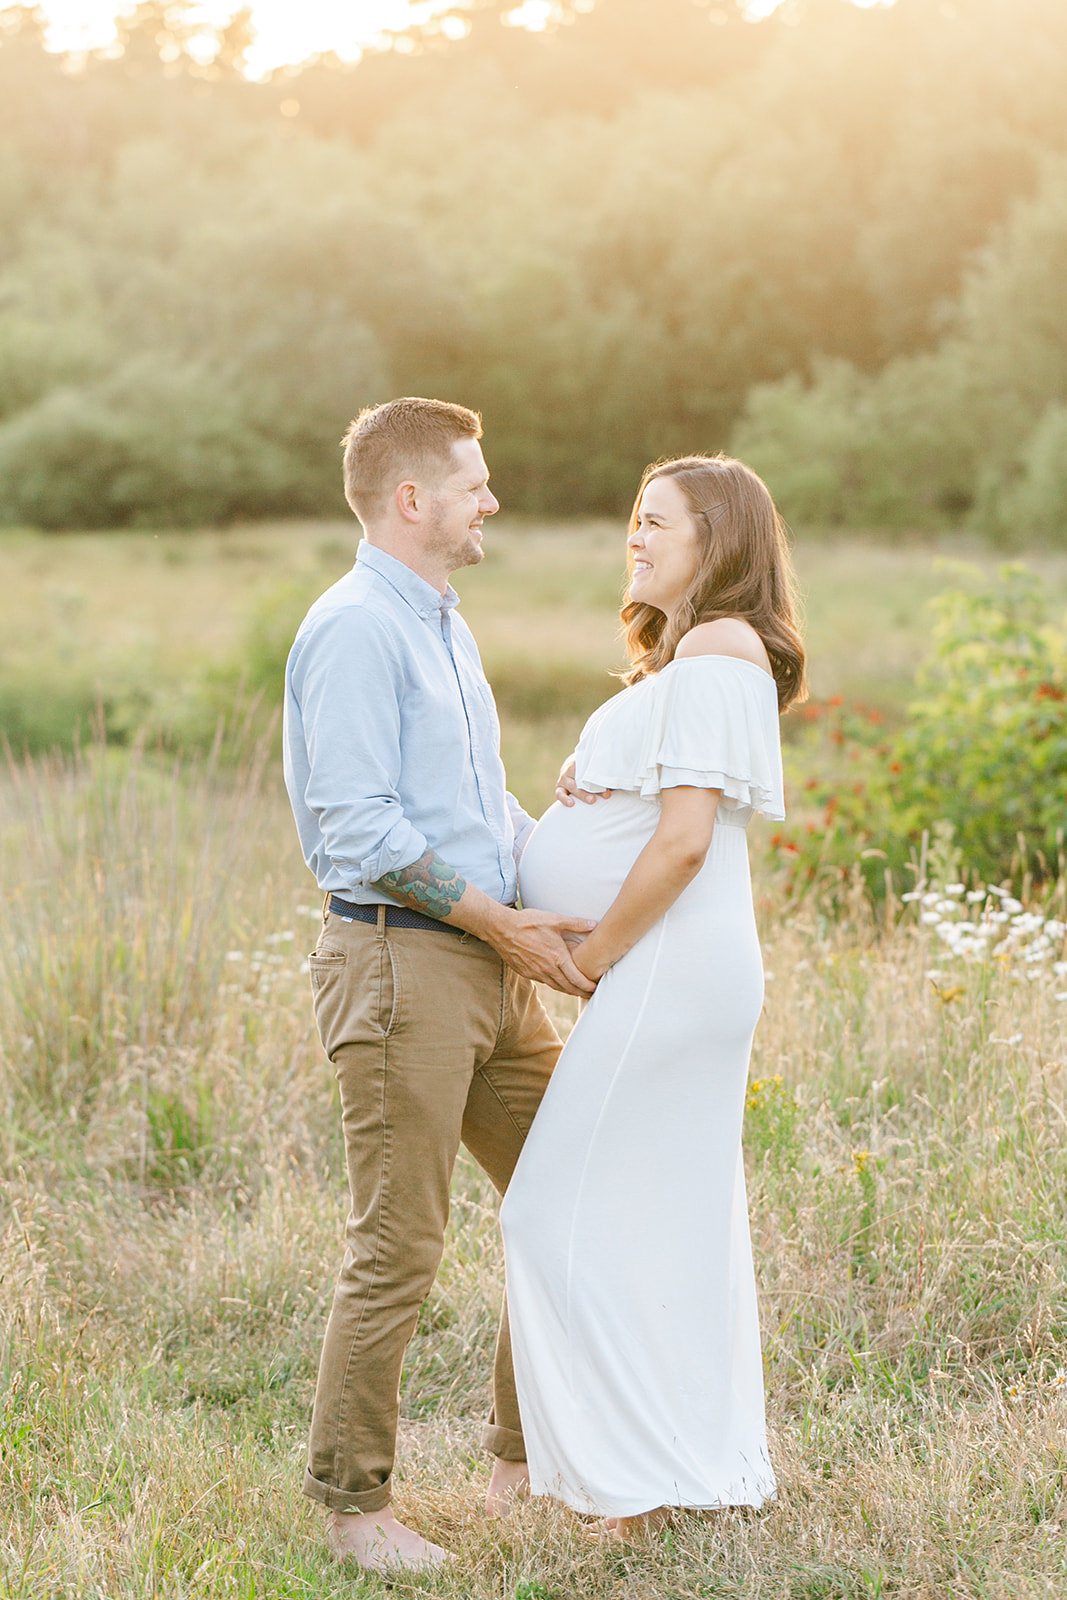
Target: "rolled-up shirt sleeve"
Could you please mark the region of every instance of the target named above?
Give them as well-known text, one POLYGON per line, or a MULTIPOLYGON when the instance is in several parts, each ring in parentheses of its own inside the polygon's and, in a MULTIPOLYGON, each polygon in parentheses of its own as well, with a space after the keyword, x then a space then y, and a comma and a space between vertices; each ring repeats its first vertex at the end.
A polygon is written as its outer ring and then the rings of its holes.
POLYGON ((350 614, 328 613, 313 624, 295 646, 290 667, 290 688, 300 711, 308 764, 303 799, 319 823, 326 855, 352 886, 366 887, 418 860, 427 849, 427 838, 406 818, 398 791, 401 767, 401 671, 386 635, 373 614, 364 610, 355 629, 350 614))

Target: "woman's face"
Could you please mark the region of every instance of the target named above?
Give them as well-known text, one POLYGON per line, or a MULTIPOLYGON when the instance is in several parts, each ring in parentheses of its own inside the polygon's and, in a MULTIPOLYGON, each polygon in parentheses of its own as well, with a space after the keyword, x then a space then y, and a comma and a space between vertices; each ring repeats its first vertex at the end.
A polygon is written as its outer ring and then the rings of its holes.
POLYGON ((670 476, 651 479, 646 485, 640 500, 637 526, 627 542, 634 564, 628 595, 631 601, 648 604, 670 615, 676 610, 697 573, 701 554, 700 538, 684 494, 670 476))

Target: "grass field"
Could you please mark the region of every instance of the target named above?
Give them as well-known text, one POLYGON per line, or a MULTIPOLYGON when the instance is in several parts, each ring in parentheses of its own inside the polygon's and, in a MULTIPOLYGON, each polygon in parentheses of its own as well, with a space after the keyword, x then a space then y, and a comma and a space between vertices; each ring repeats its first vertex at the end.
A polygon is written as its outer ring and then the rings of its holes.
MULTIPOLYGON (((385 1594, 382 1583, 336 1572, 321 1551, 321 1514, 299 1495, 304 1432, 346 1201, 333 1084, 313 1031, 301 960, 314 941, 318 899, 299 861, 269 741, 223 760, 116 749, 15 763, 0 791, 0 1165, 4 1201, 0 1301, 0 1597, 163 1597, 167 1600, 385 1594)), ((619 1552, 585 1540, 570 1514, 537 1504, 498 1527, 479 1514, 487 1471, 476 1445, 502 1278, 493 1201, 477 1171, 460 1166, 446 1263, 422 1317, 405 1376, 399 1509, 458 1555, 453 1570, 391 1591, 490 1600, 687 1600, 703 1597, 1055 1597, 1067 1592, 1067 1059, 1064 1048, 1067 979, 1022 956, 972 964, 953 958, 916 905, 875 920, 860 900, 834 921, 815 903, 788 908, 758 882, 769 997, 757 1039, 746 1125, 751 1217, 764 1324, 769 1410, 781 1501, 767 1514, 689 1518, 647 1547, 619 1552)), ((135 687, 178 693, 194 670, 241 652, 252 618, 288 585, 313 589, 347 566, 346 528, 309 527, 178 538, 11 539, 0 548, 1 687, 33 672, 132 673, 135 687)), ((516 789, 536 809, 574 732, 575 706, 523 702, 522 679, 558 668, 581 688, 613 662, 616 535, 593 527, 505 531, 482 568, 460 576, 465 609, 513 706, 505 730, 516 789)), ((939 581, 929 546, 886 551, 847 541, 800 546, 817 693, 854 695, 898 710, 925 637, 922 599, 939 581)), ((1048 587, 1065 592, 1067 563, 1046 561, 1048 587)), ((551 1000, 565 1031, 570 1003, 551 1000)))
MULTIPOLYGON (((98 695, 108 702, 110 728, 124 739, 139 728, 209 739, 218 718, 230 709, 243 672, 274 697, 287 643, 308 601, 347 569, 355 555, 356 523, 267 524, 198 534, 0 534, 0 727, 17 747, 45 748, 67 737, 75 720, 88 727, 98 695)), ((504 712, 505 752, 514 790, 534 809, 547 803, 559 753, 566 754, 587 711, 614 687, 606 673, 621 662, 617 610, 623 570, 623 531, 613 524, 525 525, 503 519, 488 526, 486 560, 456 576, 465 614, 474 629, 504 712)), ((840 693, 899 715, 929 637, 928 597, 956 579, 947 564, 966 560, 990 572, 999 562, 986 551, 955 538, 888 546, 859 538, 800 537, 796 560, 805 603, 813 694, 824 698, 840 693)), ((1031 559, 1054 606, 1067 606, 1067 555, 1038 553, 1031 559)))

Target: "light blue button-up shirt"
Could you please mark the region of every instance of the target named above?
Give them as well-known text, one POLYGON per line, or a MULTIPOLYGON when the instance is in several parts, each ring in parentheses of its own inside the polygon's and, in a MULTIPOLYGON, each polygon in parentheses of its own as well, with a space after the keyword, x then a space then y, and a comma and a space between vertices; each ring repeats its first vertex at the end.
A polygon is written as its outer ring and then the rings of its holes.
POLYGON ((516 859, 534 822, 506 790, 495 706, 471 631, 455 610, 459 598, 450 585, 443 596, 403 563, 363 540, 354 567, 313 604, 298 632, 287 662, 283 731, 285 779, 306 861, 321 888, 358 903, 396 903, 371 886, 385 874, 413 864, 429 847, 466 879, 503 904, 516 900, 516 859))

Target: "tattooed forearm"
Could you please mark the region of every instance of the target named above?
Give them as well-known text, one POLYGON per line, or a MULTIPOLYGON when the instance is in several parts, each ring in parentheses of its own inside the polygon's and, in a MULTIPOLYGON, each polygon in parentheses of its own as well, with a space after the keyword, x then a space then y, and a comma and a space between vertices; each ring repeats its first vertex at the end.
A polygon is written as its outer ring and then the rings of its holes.
POLYGON ((419 860, 404 868, 384 875, 371 886, 409 908, 438 919, 445 919, 466 890, 467 883, 458 873, 431 850, 427 850, 419 860))

